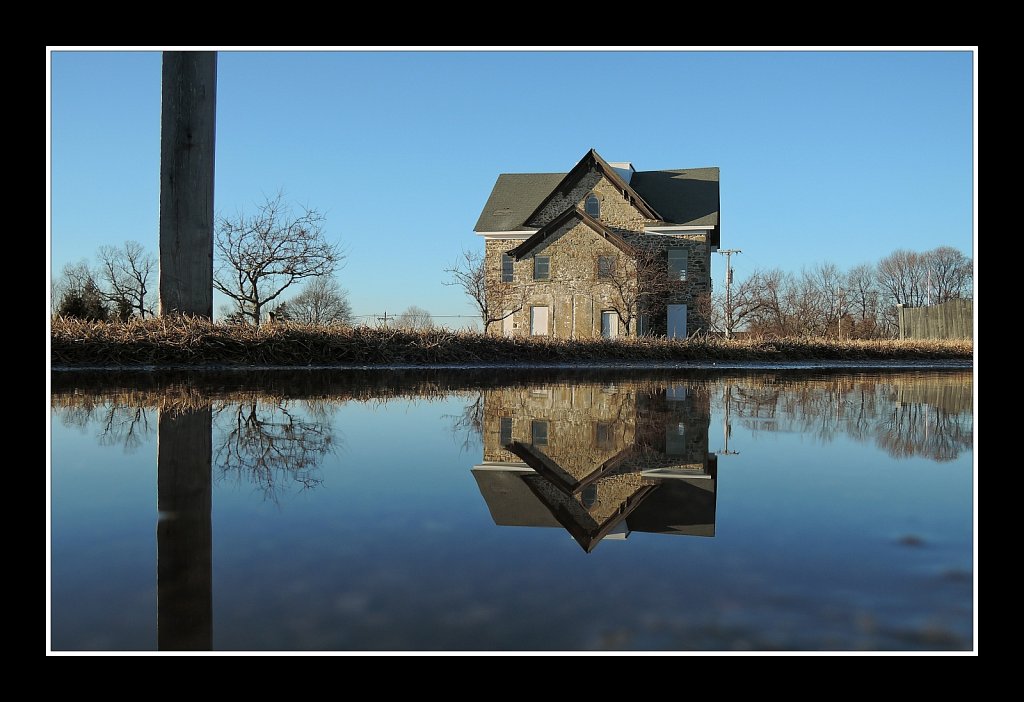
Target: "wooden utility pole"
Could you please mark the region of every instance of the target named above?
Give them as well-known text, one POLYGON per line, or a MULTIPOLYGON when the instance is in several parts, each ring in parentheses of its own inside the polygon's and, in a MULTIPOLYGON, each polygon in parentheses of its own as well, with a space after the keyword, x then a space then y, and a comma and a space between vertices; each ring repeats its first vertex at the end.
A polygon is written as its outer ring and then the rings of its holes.
POLYGON ((162 83, 160 188, 160 255, 159 278, 160 313, 164 315, 177 313, 213 318, 213 242, 215 125, 217 52, 163 52, 162 83))
POLYGON ((737 249, 718 250, 718 252, 726 257, 726 263, 727 267, 726 274, 726 338, 731 338, 733 323, 733 311, 731 305, 731 286, 733 278, 731 263, 731 255, 742 253, 742 251, 737 249))

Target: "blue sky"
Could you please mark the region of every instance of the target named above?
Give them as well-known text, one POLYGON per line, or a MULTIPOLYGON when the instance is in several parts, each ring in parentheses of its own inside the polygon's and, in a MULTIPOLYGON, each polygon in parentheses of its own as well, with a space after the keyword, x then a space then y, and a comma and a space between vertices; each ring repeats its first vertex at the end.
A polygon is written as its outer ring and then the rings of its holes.
MULTIPOLYGON (((567 171, 592 147, 609 161, 631 160, 638 170, 716 166, 721 168, 722 247, 744 250, 732 259, 738 280, 759 266, 793 270, 825 260, 845 267, 876 260, 897 248, 924 250, 947 244, 973 255, 973 72, 971 52, 571 52, 221 52, 219 56, 215 201, 218 213, 231 214, 282 188, 294 200, 327 211, 329 236, 346 248, 347 264, 337 275, 358 314, 395 313, 414 303, 437 315, 473 315, 471 304, 457 289, 443 286, 443 268, 465 248, 483 249, 472 228, 499 172, 567 171)), ((51 148, 50 269, 55 276, 67 262, 93 256, 98 246, 135 239, 157 252, 161 54, 157 52, 55 52, 51 53, 51 148)), ((713 256, 715 287, 724 279, 724 259, 713 256)), ((468 319, 448 319, 452 327, 472 322, 468 319)))

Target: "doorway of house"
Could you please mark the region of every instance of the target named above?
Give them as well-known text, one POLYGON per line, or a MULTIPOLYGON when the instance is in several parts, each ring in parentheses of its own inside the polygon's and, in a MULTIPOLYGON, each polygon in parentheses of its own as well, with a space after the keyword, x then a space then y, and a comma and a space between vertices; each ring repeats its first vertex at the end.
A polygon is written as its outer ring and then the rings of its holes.
POLYGON ((683 304, 669 304, 667 312, 667 334, 668 338, 679 338, 683 339, 687 338, 687 305, 683 304))
POLYGON ((548 335, 548 316, 549 308, 544 306, 531 307, 530 328, 531 335, 548 335))
POLYGON ((601 334, 602 338, 610 339, 618 337, 618 322, 617 313, 613 310, 606 310, 601 312, 601 334))

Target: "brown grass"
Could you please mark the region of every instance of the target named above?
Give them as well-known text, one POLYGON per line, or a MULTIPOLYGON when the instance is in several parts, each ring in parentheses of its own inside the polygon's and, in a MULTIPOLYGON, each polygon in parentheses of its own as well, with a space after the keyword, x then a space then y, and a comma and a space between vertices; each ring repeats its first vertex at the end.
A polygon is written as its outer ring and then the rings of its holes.
POLYGON ((971 360, 974 348, 971 341, 840 341, 829 339, 750 339, 692 338, 686 341, 648 338, 638 339, 564 341, 541 337, 503 338, 439 329, 421 332, 365 327, 322 327, 288 323, 258 327, 214 324, 202 319, 171 317, 121 323, 101 323, 59 318, 51 321, 51 360, 54 366, 191 366, 428 365, 549 363, 558 364, 619 363, 855 361, 926 361, 971 360))

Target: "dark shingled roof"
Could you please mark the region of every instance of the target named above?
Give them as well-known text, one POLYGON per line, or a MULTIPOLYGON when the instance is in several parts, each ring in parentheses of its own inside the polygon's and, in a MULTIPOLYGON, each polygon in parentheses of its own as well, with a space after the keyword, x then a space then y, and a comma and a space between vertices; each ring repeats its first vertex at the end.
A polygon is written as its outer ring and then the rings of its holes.
MULTIPOLYGON (((638 171, 632 175, 629 186, 660 215, 665 224, 719 227, 719 167, 648 171, 638 171)), ((526 221, 565 178, 567 173, 532 173, 528 174, 500 174, 474 229, 478 232, 499 232, 521 229, 526 221)))
POLYGON ((478 232, 495 232, 515 230, 521 228, 526 219, 563 179, 566 173, 517 173, 499 175, 497 180, 474 228, 478 232))
POLYGON ((700 225, 717 226, 719 222, 719 167, 650 171, 638 171, 631 178, 630 185, 661 214, 666 223, 681 225, 700 225))

